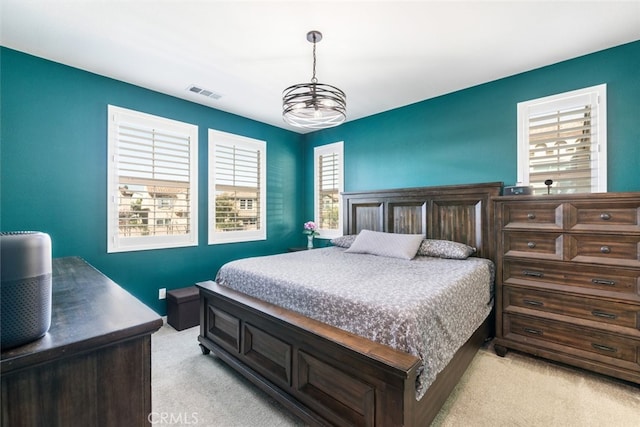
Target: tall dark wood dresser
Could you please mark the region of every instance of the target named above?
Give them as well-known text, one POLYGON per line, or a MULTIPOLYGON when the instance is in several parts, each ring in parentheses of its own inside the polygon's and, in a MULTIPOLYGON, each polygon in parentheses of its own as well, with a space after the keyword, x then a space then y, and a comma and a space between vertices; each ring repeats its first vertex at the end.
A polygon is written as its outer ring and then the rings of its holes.
POLYGON ((597 193, 576 195, 522 196, 506 196, 495 198, 497 243, 496 310, 496 330, 495 349, 497 354, 504 356, 508 349, 514 349, 640 384, 640 193, 597 193))
POLYGON ((151 407, 151 334, 162 326, 162 318, 97 270, 78 257, 53 259, 51 327, 44 337, 22 346, 1 352, 1 426, 147 426, 151 407))

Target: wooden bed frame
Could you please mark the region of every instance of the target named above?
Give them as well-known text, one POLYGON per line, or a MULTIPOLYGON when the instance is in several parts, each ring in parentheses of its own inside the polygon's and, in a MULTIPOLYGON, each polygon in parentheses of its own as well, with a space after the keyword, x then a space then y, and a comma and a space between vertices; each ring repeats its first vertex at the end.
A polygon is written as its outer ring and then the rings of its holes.
MULTIPOLYGON (((421 399, 416 401, 415 383, 420 363, 418 358, 216 284, 213 280, 196 284, 200 289, 200 346, 205 355, 211 351, 309 425, 405 426, 424 427, 433 420, 482 344, 494 332, 491 315, 458 352, 421 399)), ((424 233, 428 238, 458 241, 477 247, 477 256, 495 260, 492 233, 493 216, 491 198, 500 195, 502 183, 491 183, 350 193, 343 193, 344 234, 355 234, 364 229, 401 233, 424 233)))

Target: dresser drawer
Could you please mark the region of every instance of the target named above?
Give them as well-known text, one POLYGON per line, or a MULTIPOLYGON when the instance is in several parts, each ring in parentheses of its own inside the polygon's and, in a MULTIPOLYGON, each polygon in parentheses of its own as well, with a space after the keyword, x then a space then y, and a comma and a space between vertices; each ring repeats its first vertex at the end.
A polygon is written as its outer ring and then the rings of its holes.
POLYGON ((580 288, 584 291, 592 290, 595 294, 610 293, 618 298, 623 298, 636 302, 640 302, 640 270, 635 270, 611 267, 593 266, 580 266, 569 263, 556 263, 530 262, 519 260, 503 260, 503 283, 508 284, 517 284, 534 286, 538 284, 545 284, 560 285, 580 288))
POLYGON ((617 202, 612 206, 611 202, 603 202, 590 201, 586 202, 575 202, 569 203, 568 213, 568 228, 574 230, 598 231, 607 232, 640 232, 640 202, 617 202))
POLYGON ((524 308, 544 312, 554 313, 629 328, 640 329, 640 305, 627 304, 551 292, 542 291, 526 288, 517 288, 506 286, 503 289, 503 307, 505 311, 515 307, 524 308))
POLYGON ((562 230, 563 226, 563 214, 562 203, 557 202, 547 203, 532 203, 505 204, 502 211, 504 228, 509 229, 527 229, 550 230, 562 230))
POLYGON ((565 242, 568 248, 568 260, 572 261, 612 265, 635 267, 640 267, 640 236, 600 235, 589 235, 575 234, 565 237, 565 242))
POLYGON ((503 243, 504 255, 511 256, 540 259, 563 260, 563 235, 559 233, 520 232, 511 231, 505 231, 503 234, 503 243))
POLYGON ((537 341, 541 346, 543 342, 555 344, 565 347, 575 349, 592 354, 594 358, 602 360, 611 359, 625 362, 634 369, 640 369, 640 340, 634 338, 616 335, 579 327, 571 324, 533 317, 505 314, 504 321, 505 337, 520 342, 532 344, 537 341))

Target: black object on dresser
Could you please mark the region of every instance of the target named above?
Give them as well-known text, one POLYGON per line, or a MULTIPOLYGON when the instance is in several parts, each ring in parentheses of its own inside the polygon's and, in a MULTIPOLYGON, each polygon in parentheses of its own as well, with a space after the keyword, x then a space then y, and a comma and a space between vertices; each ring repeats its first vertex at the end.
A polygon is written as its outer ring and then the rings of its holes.
POLYGON ((162 326, 162 318, 119 286, 79 257, 55 258, 52 264, 52 313, 50 330, 42 338, 25 345, 1 352, 1 426, 148 426, 151 409, 151 334, 162 326))
POLYGON ((514 349, 640 384, 640 193, 595 193, 581 195, 517 196, 495 198, 496 230, 498 234, 497 267, 497 304, 495 349, 497 354, 504 356, 508 348, 514 349))
POLYGON ((0 232, 0 348, 7 349, 19 346, 35 340, 43 336, 50 327, 51 319, 51 290, 52 268, 51 241, 49 234, 39 232, 20 231, 16 232, 0 232))

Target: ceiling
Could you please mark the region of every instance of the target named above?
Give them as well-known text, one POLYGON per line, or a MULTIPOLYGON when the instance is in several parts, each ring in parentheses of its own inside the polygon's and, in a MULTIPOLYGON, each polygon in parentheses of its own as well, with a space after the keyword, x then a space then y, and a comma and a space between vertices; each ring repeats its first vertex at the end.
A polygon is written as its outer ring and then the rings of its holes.
POLYGON ((283 89, 293 84, 310 82, 312 75, 312 44, 305 39, 309 30, 321 30, 324 39, 317 45, 317 75, 319 82, 340 87, 347 95, 347 117, 349 121, 593 52, 640 39, 640 1, 385 1, 330 1, 100 0, 1 0, 1 44, 6 47, 283 128, 305 133, 284 124, 281 115, 281 98, 283 89), (216 99, 193 93, 187 90, 192 84, 221 96, 216 99))

